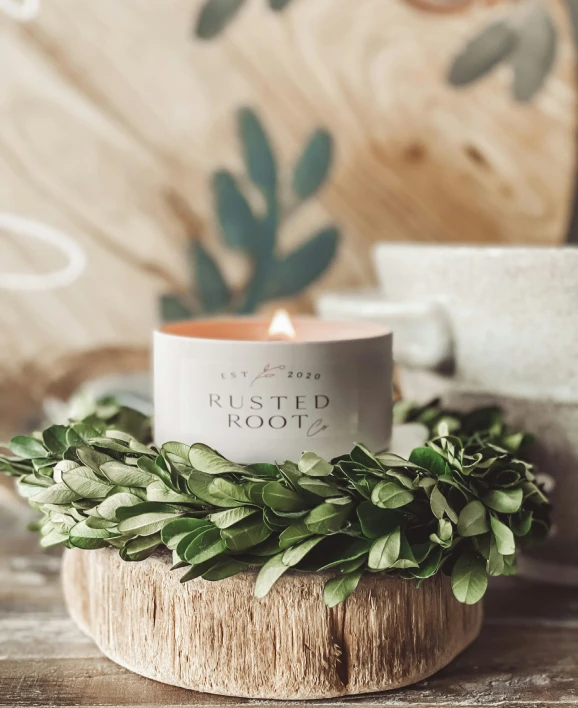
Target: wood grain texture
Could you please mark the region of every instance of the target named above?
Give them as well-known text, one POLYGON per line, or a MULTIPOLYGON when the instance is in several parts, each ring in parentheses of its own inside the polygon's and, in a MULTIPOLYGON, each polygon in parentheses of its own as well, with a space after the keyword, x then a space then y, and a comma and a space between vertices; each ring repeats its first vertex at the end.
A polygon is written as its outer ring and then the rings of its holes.
MULTIPOLYGON (((532 106, 515 105, 509 94, 509 71, 501 69, 471 88, 456 92, 443 81, 450 59, 468 37, 510 3, 473 3, 457 14, 426 13, 401 0, 294 0, 285 13, 273 13, 259 0, 248 2, 236 21, 213 43, 194 42, 191 27, 203 0, 97 0, 44 0, 38 17, 23 26, 0 13, 0 64, 7 68, 0 80, 0 212, 13 212, 58 228, 75 240, 89 258, 81 279, 63 288, 44 292, 0 291, 0 439, 28 424, 48 391, 66 396, 71 384, 53 376, 73 359, 81 380, 124 367, 134 351, 139 351, 143 367, 161 292, 186 289, 189 277, 182 253, 186 240, 200 237, 221 260, 229 281, 237 285, 247 275, 247 264, 223 248, 215 227, 208 177, 220 165, 238 171, 242 165, 233 116, 240 105, 252 105, 260 112, 276 146, 282 170, 288 174, 312 128, 322 124, 333 133, 338 147, 332 183, 286 225, 282 234, 282 251, 296 246, 316 227, 335 220, 343 229, 341 253, 330 273, 291 307, 307 310, 319 289, 358 286, 373 281, 369 246, 380 240, 558 243, 563 237, 573 169, 575 117, 574 54, 561 0, 548 0, 561 29, 561 45, 553 75, 532 106)), ((41 274, 62 266, 63 255, 51 247, 3 231, 0 235, 0 271, 41 274)))
POLYGON ((475 639, 481 629, 482 605, 466 606, 455 601, 447 577, 437 577, 424 583, 420 590, 414 582, 364 575, 355 593, 343 604, 329 610, 323 603, 323 586, 329 574, 288 573, 279 580, 266 598, 257 601, 253 596, 256 572, 248 572, 220 582, 209 582, 199 578, 181 586, 177 573, 170 573, 170 554, 160 554, 138 563, 124 563, 113 549, 91 552, 65 551, 62 588, 72 617, 110 659, 142 675, 177 686, 210 693, 266 699, 315 699, 388 690, 419 681, 442 668, 475 639))
MULTIPOLYGON (((126 708, 140 706, 146 707, 252 705, 255 701, 192 692, 145 679, 105 659, 88 638, 78 630, 65 611, 58 572, 58 555, 38 548, 36 535, 25 532, 28 517, 24 509, 3 505, 0 511, 0 705, 23 708, 90 706, 126 708)), ((413 686, 385 693, 313 703, 332 707, 358 705, 374 708, 385 706, 404 708, 416 705, 449 708, 472 706, 515 708, 576 706, 578 702, 578 608, 574 590, 529 583, 513 578, 499 578, 491 582, 485 605, 485 624, 480 638, 451 664, 434 676, 413 686)), ((258 702, 273 707, 279 703, 258 702)))

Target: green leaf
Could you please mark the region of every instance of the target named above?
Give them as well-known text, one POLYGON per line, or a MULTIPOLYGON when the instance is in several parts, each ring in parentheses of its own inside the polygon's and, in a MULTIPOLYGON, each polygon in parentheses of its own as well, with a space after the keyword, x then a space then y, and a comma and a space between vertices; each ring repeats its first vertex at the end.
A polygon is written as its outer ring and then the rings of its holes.
POLYGON ((241 191, 233 175, 225 171, 215 173, 213 180, 213 187, 216 209, 223 238, 226 244, 231 248, 241 250, 249 254, 254 254, 258 251, 259 233, 260 225, 255 217, 247 200, 241 191))
POLYGON ((206 0, 199 14, 196 26, 195 33, 198 38, 205 40, 210 40, 220 34, 234 17, 244 4, 245 0, 206 0))
POLYGON ((465 86, 477 80, 489 72, 499 63, 509 57, 516 46, 518 37, 514 27, 504 20, 499 20, 487 26, 476 36, 470 40, 455 58, 449 72, 448 79, 450 84, 458 87, 465 86))
POLYGON ((142 499, 131 493, 123 492, 113 494, 102 501, 96 508, 96 510, 101 517, 112 521, 117 521, 117 509, 138 505, 143 503, 142 499))
POLYGON ((484 596, 488 583, 488 579, 485 568, 485 560, 475 553, 466 553, 460 557, 454 566, 451 577, 451 584, 454 595, 458 601, 469 605, 477 603, 484 596))
POLYGON ((522 511, 511 518, 510 523, 513 533, 517 536, 522 537, 528 534, 531 529, 533 518, 533 512, 528 510, 529 511, 522 511))
POLYGON ((67 441, 67 437, 68 427, 61 425, 53 425, 45 430, 43 433, 43 438, 44 444, 49 451, 54 454, 62 454, 68 449, 69 445, 67 441))
POLYGON ((114 462, 114 460, 111 456, 88 447, 83 447, 76 450, 76 454, 80 461, 86 466, 90 468, 95 472, 100 473, 100 466, 108 462, 114 462))
POLYGON ((104 540, 116 535, 107 529, 98 529, 92 528, 87 525, 87 520, 82 520, 70 529, 69 534, 69 540, 71 545, 77 548, 88 549, 96 549, 104 547, 107 545, 104 540))
POLYGON ((438 486, 433 488, 430 498, 430 503, 432 511, 437 519, 442 519, 445 513, 454 523, 458 523, 458 517, 455 512, 448 503, 446 498, 440 491, 438 486))
POLYGON ((409 460, 415 464, 431 473, 435 477, 439 477, 443 475, 447 472, 447 464, 441 455, 428 447, 420 447, 414 449, 411 454, 409 460))
POLYGON ((191 473, 187 481, 188 488, 194 496, 211 506, 228 508, 235 507, 244 506, 245 501, 237 501, 223 492, 221 485, 225 481, 225 486, 229 489, 228 485, 232 484, 221 478, 195 471, 191 473), (219 480, 220 484, 214 484, 219 480))
POLYGON ((514 536, 510 528, 493 516, 491 516, 490 520, 493 533, 496 540, 497 549, 502 555, 507 556, 515 553, 516 548, 514 536))
POLYGON ((370 540, 362 538, 349 537, 343 533, 332 537, 332 541, 339 540, 334 545, 333 549, 324 546, 322 556, 322 563, 317 570, 321 571, 335 568, 343 572, 348 572, 356 569, 364 563, 367 557, 372 544, 370 540), (357 560, 362 557, 362 563, 355 567, 343 570, 346 564, 357 560))
POLYGON ((279 548, 286 549, 310 537, 312 533, 308 528, 302 519, 283 530, 279 537, 279 548))
POLYGON ((336 254, 339 240, 339 230, 332 226, 324 229, 315 234, 306 242, 282 258, 276 260, 270 268, 269 277, 265 293, 266 299, 275 299, 292 297, 304 291, 314 282, 323 275, 331 264, 336 254))
POLYGON ((392 510, 379 508, 369 501, 365 501, 360 504, 357 509, 357 513, 364 535, 370 539, 375 539, 392 531, 401 524, 403 517, 400 513, 392 510))
POLYGON ((73 491, 64 484, 62 483, 58 483, 46 488, 30 497, 30 501, 40 504, 66 504, 80 499, 80 495, 73 491))
POLYGON ((375 540, 370 549, 368 560, 368 565, 370 569, 380 571, 392 567, 399 557, 401 548, 401 534, 399 526, 393 531, 375 540))
POLYGON ((353 502, 343 505, 337 505, 327 502, 318 506, 310 512, 304 520, 307 528, 314 534, 330 534, 340 530, 348 518, 353 508, 353 502))
POLYGON ((499 553, 495 539, 492 537, 490 541, 489 557, 487 563, 487 573, 492 576, 498 576, 503 574, 505 565, 503 556, 499 553))
POLYGON ((221 531, 215 527, 210 527, 197 535, 188 546, 184 554, 185 559, 192 565, 201 564, 225 552, 227 548, 225 541, 221 537, 221 531))
POLYGON ((202 575, 203 579, 210 581, 219 581, 233 576, 244 571, 249 567, 248 564, 233 558, 229 558, 217 563, 204 573, 202 575))
POLYGON ((270 198, 275 194, 277 182, 276 165, 273 150, 264 128, 255 112, 249 108, 242 108, 239 113, 239 132, 243 148, 247 170, 252 181, 257 186, 270 198))
POLYGON ((311 452, 304 452, 301 457, 298 463, 298 468, 300 472, 311 477, 325 477, 330 475, 333 471, 333 465, 332 465, 316 454, 311 452))
POLYGON ((293 189, 296 195, 302 200, 310 198, 323 184, 327 178, 332 161, 333 143, 331 135, 325 130, 317 129, 310 138, 296 166, 293 176, 293 189))
POLYGON ((261 569, 256 580, 254 592, 254 596, 259 599, 265 597, 278 579, 291 567, 283 563, 284 551, 270 558, 270 559, 261 569))
POLYGON ((112 491, 112 485, 107 484, 100 479, 93 470, 87 467, 76 467, 76 468, 62 474, 62 481, 66 486, 81 497, 92 499, 103 499, 112 491))
POLYGON ((255 518, 248 518, 240 522, 221 531, 221 536, 229 549, 235 552, 241 552, 249 549, 266 540, 272 533, 260 516, 255 518))
POLYGON ((161 542, 160 532, 152 535, 141 538, 138 538, 128 541, 125 547, 120 551, 121 559, 128 561, 142 561, 149 557, 160 546, 161 542))
POLYGON ((328 498, 337 496, 339 493, 339 488, 318 478, 308 477, 306 476, 298 480, 299 487, 310 493, 323 498, 328 498))
POLYGON ((372 493, 371 501, 377 506, 384 509, 394 509, 405 506, 413 501, 414 496, 412 492, 400 486, 394 482, 384 482, 379 483, 374 489, 372 493))
POLYGON ((324 586, 324 596, 325 604, 330 608, 334 607, 347 599, 356 589, 362 576, 362 572, 356 571, 357 572, 347 573, 332 579, 324 586))
POLYGON ((489 492, 483 497, 483 501, 487 507, 498 512, 509 514, 515 513, 519 511, 523 500, 523 491, 520 487, 515 489, 499 490, 493 490, 489 492))
POLYGON ((197 470, 206 474, 218 475, 228 473, 240 473, 244 472, 244 467, 225 459, 214 450, 206 445, 200 443, 196 443, 190 447, 189 458, 190 464, 197 470))
POLYGON ((163 322, 172 322, 190 319, 194 314, 193 310, 188 305, 183 302, 179 296, 168 294, 163 294, 160 298, 160 317, 163 322))
POLYGON ((375 457, 386 469, 393 468, 391 469, 403 467, 416 469, 420 467, 420 465, 415 464, 393 453, 386 451, 375 455, 375 457))
POLYGON ((142 504, 120 509, 117 509, 117 518, 120 519, 118 526, 119 532, 124 535, 131 535, 148 536, 160 531, 167 522, 174 519, 179 513, 178 511, 168 505, 152 502, 147 502, 142 504))
POLYGON ((516 100, 522 102, 530 102, 543 86, 553 67, 557 49, 557 32, 549 11, 543 3, 535 3, 518 28, 519 39, 510 59, 514 74, 513 93, 516 100))
POLYGON ((42 457, 47 457, 47 451, 41 442, 32 437, 22 436, 15 436, 10 442, 10 449, 13 453, 13 454, 26 459, 30 459, 42 457))
POLYGON ((191 256, 193 263, 193 270, 199 295, 204 312, 211 313, 225 311, 231 300, 231 294, 227 284, 216 261, 200 242, 196 241, 191 243, 191 256))
POLYGON ((489 530, 486 507, 479 501, 472 501, 465 506, 459 514, 457 530, 459 535, 463 537, 467 537, 476 536, 485 533, 489 530))
POLYGON ((114 461, 106 462, 100 466, 100 470, 113 485, 128 487, 145 487, 157 480, 157 477, 139 468, 114 461))
POLYGON ((278 482, 269 482, 263 490, 263 500, 265 504, 275 512, 290 512, 303 510, 306 506, 302 498, 297 493, 278 482))
POLYGON ((171 550, 175 550, 178 544, 176 539, 181 540, 188 534, 201 528, 210 527, 207 523, 207 519, 184 517, 180 517, 170 521, 164 525, 161 531, 161 541, 171 550))
POLYGON ((178 461, 187 464, 189 463, 189 457, 191 446, 175 441, 163 443, 161 450, 171 461, 178 461))
POLYGON ((208 518, 214 525, 221 529, 226 529, 236 524, 242 520, 257 513, 259 510, 252 507, 236 507, 219 512, 210 514, 208 518))
POLYGON ((305 541, 286 550, 282 557, 282 562, 286 565, 291 567, 297 565, 300 561, 304 559, 307 554, 325 538, 322 536, 316 536, 305 541))

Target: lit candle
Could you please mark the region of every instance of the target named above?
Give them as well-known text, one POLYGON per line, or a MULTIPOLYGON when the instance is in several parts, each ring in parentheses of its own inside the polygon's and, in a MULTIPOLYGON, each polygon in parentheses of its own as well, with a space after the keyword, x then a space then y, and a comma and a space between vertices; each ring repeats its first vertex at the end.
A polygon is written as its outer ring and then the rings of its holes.
POLYGON ((303 451, 312 451, 328 459, 348 452, 355 442, 362 442, 374 451, 386 449, 390 441, 392 409, 392 334, 382 326, 366 323, 332 322, 306 317, 291 318, 281 310, 270 322, 262 318, 201 319, 170 324, 155 333, 154 361, 155 441, 159 445, 167 441, 202 442, 216 449, 228 458, 242 463, 283 461, 298 458, 303 451))

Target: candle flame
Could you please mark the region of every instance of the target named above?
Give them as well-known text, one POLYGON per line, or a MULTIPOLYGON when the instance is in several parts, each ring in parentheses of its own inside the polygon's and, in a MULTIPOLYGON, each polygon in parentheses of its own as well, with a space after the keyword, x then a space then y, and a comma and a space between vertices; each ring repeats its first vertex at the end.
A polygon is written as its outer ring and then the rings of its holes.
POLYGON ((275 312, 268 331, 268 338, 274 340, 294 340, 296 337, 296 332, 289 313, 284 309, 279 309, 275 312))

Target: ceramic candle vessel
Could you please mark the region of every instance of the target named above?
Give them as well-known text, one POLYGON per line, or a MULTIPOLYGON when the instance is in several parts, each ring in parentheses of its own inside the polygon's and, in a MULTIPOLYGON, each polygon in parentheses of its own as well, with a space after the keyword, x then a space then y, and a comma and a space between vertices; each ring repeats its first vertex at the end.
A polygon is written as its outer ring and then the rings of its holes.
POLYGON ((154 352, 155 442, 160 445, 168 441, 203 442, 229 458, 242 463, 279 461, 298 458, 303 451, 312 451, 328 459, 349 452, 354 442, 362 442, 374 451, 386 449, 390 441, 392 398, 392 334, 380 325, 324 322, 311 318, 295 318, 295 339, 281 341, 268 337, 269 321, 255 318, 237 318, 188 321, 169 325, 155 333, 154 352))

